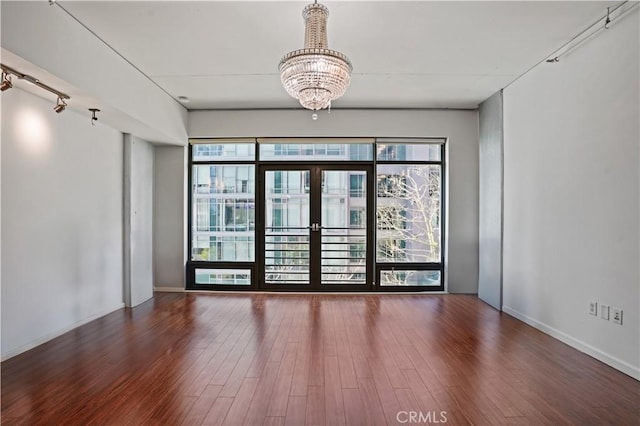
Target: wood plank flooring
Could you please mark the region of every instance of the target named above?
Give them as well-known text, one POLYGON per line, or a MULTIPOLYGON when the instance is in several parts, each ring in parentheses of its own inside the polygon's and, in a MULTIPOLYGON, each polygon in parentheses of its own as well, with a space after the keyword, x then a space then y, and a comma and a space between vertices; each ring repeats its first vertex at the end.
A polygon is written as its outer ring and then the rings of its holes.
POLYGON ((490 307, 469 295, 398 295, 178 294, 158 293, 154 299, 134 309, 123 309, 83 326, 41 346, 2 363, 2 425, 307 425, 465 424, 592 425, 601 424, 638 425, 640 421, 640 382, 635 380, 490 307))

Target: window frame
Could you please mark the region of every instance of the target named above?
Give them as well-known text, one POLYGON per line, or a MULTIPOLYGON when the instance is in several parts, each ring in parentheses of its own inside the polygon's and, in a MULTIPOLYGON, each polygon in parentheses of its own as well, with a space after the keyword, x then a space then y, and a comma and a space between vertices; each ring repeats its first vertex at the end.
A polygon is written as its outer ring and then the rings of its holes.
MULTIPOLYGON (((367 164, 373 166, 373 176, 376 191, 372 205, 367 208, 373 209, 374 220, 367 231, 373 235, 373 291, 396 292, 432 292, 445 291, 446 221, 447 217, 446 194, 446 164, 445 159, 447 138, 372 138, 372 160, 354 160, 348 157, 343 161, 349 163, 367 164), (390 164, 437 165, 440 169, 440 258, 438 262, 377 262, 378 242, 378 225, 377 221, 378 207, 378 166, 390 164), (381 271, 396 271, 435 270, 440 271, 440 286, 380 286, 381 271), (401 145, 423 144, 439 145, 439 160, 393 159, 378 159, 377 148, 380 143, 387 147, 394 144, 401 145)), ((257 251, 259 237, 255 221, 259 220, 257 189, 260 164, 295 164, 296 162, 285 157, 281 159, 273 158, 260 160, 260 143, 270 143, 277 145, 285 145, 280 138, 261 139, 257 138, 232 140, 228 139, 203 138, 190 140, 188 144, 187 203, 187 258, 185 271, 186 275, 186 290, 233 291, 258 290, 257 278, 260 262, 257 251), (241 165, 254 166, 254 201, 255 214, 253 231, 254 235, 254 261, 214 261, 192 260, 194 222, 193 222, 194 194, 192 190, 194 165, 241 165), (202 143, 214 144, 237 143, 254 143, 254 160, 229 160, 222 156, 218 159, 194 160, 194 146, 202 143), (250 285, 239 285, 197 284, 195 274, 197 269, 250 269, 251 279, 250 285)), ((327 138, 326 144, 353 143, 357 145, 363 143, 354 138, 352 143, 350 138, 327 138)), ((302 143, 317 143, 318 139, 295 138, 302 143)), ((322 160, 318 163, 330 163, 322 160)), ((349 193, 352 188, 349 182, 349 193)), ((224 209, 224 203, 219 206, 224 209)))
MULTIPOLYGON (((193 234, 194 226, 193 219, 194 195, 192 190, 193 184, 193 171, 195 165, 220 165, 253 166, 254 172, 254 208, 255 210, 256 196, 255 179, 257 172, 257 152, 254 151, 254 160, 229 160, 224 156, 214 160, 194 160, 194 145, 200 145, 189 142, 188 146, 187 201, 187 258, 185 272, 185 290, 194 290, 244 291, 256 289, 256 243, 257 237, 254 222, 254 230, 253 261, 228 261, 224 260, 216 261, 192 260, 193 246, 193 234), (196 272, 199 269, 250 269, 251 279, 250 285, 201 284, 196 282, 196 272)), ((248 140, 237 141, 206 139, 211 144, 242 143, 256 143, 248 140)), ((218 227, 222 230, 226 224, 220 223, 218 227)), ((225 203, 219 203, 220 208, 225 209, 225 203)))
MULTIPOLYGON (((377 258, 378 250, 378 205, 378 193, 375 197, 375 212, 376 222, 374 227, 376 235, 375 240, 375 288, 380 291, 407 292, 430 292, 445 291, 445 280, 446 208, 446 168, 445 159, 447 138, 442 138, 440 143, 439 160, 397 159, 379 159, 377 154, 374 159, 376 186, 376 190, 379 190, 378 175, 378 165, 431 165, 440 167, 440 212, 439 216, 440 224, 440 257, 438 262, 378 262, 377 258), (405 270, 409 271, 422 270, 434 270, 440 272, 440 284, 436 286, 381 286, 381 271, 402 271, 405 270)), ((416 145, 429 142, 417 142, 410 139, 390 139, 376 138, 376 144, 383 144, 387 148, 392 145, 404 146, 406 151, 406 145, 416 145)))

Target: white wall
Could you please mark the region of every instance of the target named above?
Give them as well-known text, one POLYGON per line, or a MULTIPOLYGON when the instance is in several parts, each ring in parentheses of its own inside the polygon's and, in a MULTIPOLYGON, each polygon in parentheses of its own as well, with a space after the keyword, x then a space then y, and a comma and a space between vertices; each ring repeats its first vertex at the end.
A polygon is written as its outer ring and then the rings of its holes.
POLYGON ((446 210, 448 214, 447 229, 446 279, 449 292, 466 293, 476 293, 478 278, 478 120, 477 111, 461 110, 335 110, 330 113, 320 112, 317 120, 312 120, 310 111, 298 110, 266 110, 262 111, 194 111, 189 114, 189 137, 394 137, 448 137, 446 166, 448 191, 446 210))
POLYGON ((154 285, 158 290, 185 289, 186 241, 186 161, 186 147, 156 146, 154 152, 154 166, 153 227, 153 265, 154 285))
POLYGON ((541 64, 504 91, 504 310, 579 349, 636 378, 640 378, 640 302, 640 243, 639 72, 639 22, 637 11, 553 64, 541 64), (589 300, 623 308, 623 326, 587 314, 589 300))
POLYGON ((153 297, 153 192, 154 170, 154 149, 151 144, 130 134, 124 134, 124 301, 126 306, 133 307, 153 297))
POLYGON ((54 114, 52 99, 45 100, 15 88, 2 93, 1 173, 2 221, 1 225, 2 281, 2 325, 1 358, 5 359, 39 344, 78 325, 122 307, 123 286, 122 251, 122 186, 122 134, 100 124, 92 127, 88 118, 70 111, 54 114))

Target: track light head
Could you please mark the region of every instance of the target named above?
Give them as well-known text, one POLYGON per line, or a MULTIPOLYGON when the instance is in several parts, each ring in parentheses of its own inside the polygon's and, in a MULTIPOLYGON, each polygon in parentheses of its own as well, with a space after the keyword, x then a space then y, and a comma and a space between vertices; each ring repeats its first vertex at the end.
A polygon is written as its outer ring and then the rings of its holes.
POLYGON ((94 108, 89 108, 89 112, 90 110, 92 112, 91 123, 91 124, 95 126, 95 122, 99 121, 98 120, 98 118, 96 115, 97 112, 100 112, 100 109, 94 108))
POLYGON ((5 91, 13 87, 10 76, 5 72, 3 72, 2 75, 2 81, 0 84, 0 89, 1 91, 5 91))
POLYGON ((66 109, 67 105, 65 101, 60 97, 58 97, 57 102, 55 107, 53 108, 56 113, 60 113, 64 111, 66 109))

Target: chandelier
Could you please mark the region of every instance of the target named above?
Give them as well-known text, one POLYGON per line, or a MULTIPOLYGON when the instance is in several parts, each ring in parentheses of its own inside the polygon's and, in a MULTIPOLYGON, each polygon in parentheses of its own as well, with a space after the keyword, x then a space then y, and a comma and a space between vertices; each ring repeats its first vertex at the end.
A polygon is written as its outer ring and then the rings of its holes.
POLYGON ((344 94, 349 83, 352 66, 348 58, 342 53, 328 48, 326 24, 329 13, 327 7, 316 2, 305 7, 303 11, 303 15, 305 22, 305 37, 304 48, 290 52, 283 57, 279 65, 282 83, 288 94, 299 100, 303 107, 312 110, 318 110, 330 107, 331 101, 338 98, 344 94))

